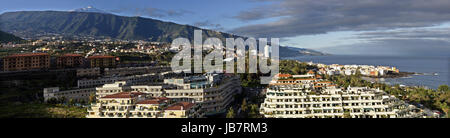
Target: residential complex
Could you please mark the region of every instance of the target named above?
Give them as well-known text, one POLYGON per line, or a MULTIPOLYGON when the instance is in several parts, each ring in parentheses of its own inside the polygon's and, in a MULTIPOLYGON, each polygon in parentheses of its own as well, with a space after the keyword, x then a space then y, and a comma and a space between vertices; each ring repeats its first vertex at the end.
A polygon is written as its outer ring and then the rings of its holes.
POLYGON ((90 66, 91 68, 98 67, 105 68, 116 67, 117 64, 116 57, 112 56, 100 55, 94 55, 96 56, 92 56, 88 57, 89 63, 90 61, 90 66))
POLYGON ((99 67, 95 67, 97 68, 84 68, 76 69, 76 76, 79 77, 94 77, 101 76, 101 72, 99 67))
POLYGON ((173 79, 164 79, 164 84, 174 85, 177 87, 167 87, 165 90, 165 94, 168 98, 172 98, 181 101, 193 102, 198 102, 202 103, 202 107, 207 114, 212 114, 221 112, 225 112, 230 103, 234 100, 234 95, 240 93, 241 93, 241 89, 239 77, 237 76, 226 74, 210 74, 203 76, 189 77, 173 79))
POLYGON ((47 101, 52 98, 58 99, 63 98, 76 100, 83 101, 87 102, 89 100, 89 96, 93 94, 95 94, 95 88, 87 88, 79 89, 63 90, 61 91, 59 87, 51 87, 49 88, 44 88, 43 93, 44 101, 47 101))
POLYGON ((27 53, 25 54, 18 54, 7 56, 3 58, 3 65, 4 71, 22 71, 27 70, 42 69, 46 69, 50 68, 50 55, 46 53, 27 53))
POLYGON ((203 115, 199 104, 186 102, 174 102, 170 100, 172 99, 161 97, 149 97, 146 93, 138 92, 122 92, 118 93, 105 96, 98 98, 97 102, 92 104, 88 111, 87 118, 195 118, 202 117, 203 115))
MULTIPOLYGON (((139 84, 127 81, 119 81, 101 86, 96 88, 96 96, 98 101, 104 101, 109 98, 113 98, 108 100, 115 100, 114 98, 122 97, 123 93, 132 92, 139 92, 139 94, 145 94, 146 96, 158 98, 167 98, 176 103, 179 103, 168 107, 160 117, 168 117, 172 118, 183 117, 199 117, 204 115, 208 115, 225 112, 227 108, 234 99, 234 95, 241 92, 241 89, 239 81, 239 77, 233 75, 213 74, 205 74, 207 75, 179 77, 167 79, 164 79, 164 83, 155 83, 139 84), (197 110, 202 112, 202 115, 198 114, 197 110), (196 111, 191 111, 187 109, 196 109, 196 111), (186 104, 188 103, 194 103, 192 104, 186 104)), ((128 107, 135 107, 146 102, 132 102, 130 101, 128 107)), ((98 103, 92 105, 93 107, 91 112, 96 112, 91 114, 99 114, 97 108, 98 103)), ((137 97, 127 95, 129 101, 137 97)), ((153 113, 151 117, 155 117, 153 113)), ((94 118, 98 116, 90 116, 94 118)))
POLYGON ((422 117, 421 111, 413 105, 410 105, 386 93, 382 90, 364 87, 356 87, 340 88, 330 82, 325 81, 314 77, 300 78, 296 78, 295 75, 282 74, 275 80, 271 82, 266 90, 266 97, 260 108, 260 113, 269 118, 342 118, 346 117, 357 118, 392 118, 415 117, 422 117))
POLYGON ((383 66, 363 65, 345 65, 333 64, 329 65, 318 63, 314 63, 310 62, 307 64, 311 65, 315 65, 319 68, 318 73, 318 74, 337 75, 354 75, 358 73, 365 76, 370 76, 375 77, 386 76, 387 74, 398 73, 399 73, 399 69, 395 67, 383 66))
POLYGON ((84 57, 82 55, 78 54, 65 54, 65 55, 57 57, 57 68, 78 68, 83 66, 84 64, 84 57))

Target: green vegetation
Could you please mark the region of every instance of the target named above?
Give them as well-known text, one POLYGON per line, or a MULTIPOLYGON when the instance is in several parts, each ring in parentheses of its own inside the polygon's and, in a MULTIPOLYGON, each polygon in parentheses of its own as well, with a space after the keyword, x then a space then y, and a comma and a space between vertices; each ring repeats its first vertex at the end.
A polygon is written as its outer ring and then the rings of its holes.
POLYGON ((12 104, 4 105, 0 106, 0 110, 3 114, 0 114, 0 118, 84 118, 87 113, 87 109, 85 108, 73 106, 69 106, 58 104, 51 104, 41 103, 33 102, 35 103, 17 104, 12 104))
POLYGON ((440 85, 437 90, 440 92, 444 92, 449 91, 449 86, 447 85, 440 85))
POLYGON ((115 56, 116 56, 120 58, 120 62, 123 63, 148 63, 157 62, 157 65, 162 65, 169 66, 172 58, 176 53, 169 52, 157 53, 150 54, 140 53, 134 52, 136 53, 113 53, 110 55, 115 56))
POLYGON ((243 99, 243 101, 241 105, 241 110, 242 112, 246 112, 248 107, 248 106, 245 99, 243 99))
POLYGON ((235 116, 235 115, 234 111, 232 107, 230 107, 226 115, 226 118, 234 118, 235 116))
POLYGON ((280 73, 293 74, 304 74, 308 72, 308 71, 312 69, 316 69, 318 67, 308 65, 308 64, 302 62, 302 63, 299 62, 295 60, 281 60, 279 65, 280 69, 280 73))
MULTIPOLYGON (((42 72, 40 73, 34 72, 20 75, 16 75, 13 79, 7 76, 1 79, 0 84, 0 111, 3 113, 0 117, 9 117, 7 118, 16 117, 21 117, 19 118, 28 117, 82 117, 79 113, 79 107, 65 106, 59 104, 55 104, 43 103, 43 98, 42 94, 43 88, 55 86, 60 86, 61 91, 62 90, 73 87, 76 83, 75 74, 71 74, 70 72, 42 72)), ((72 105, 77 101, 73 101, 68 105, 72 105)))
POLYGON ((263 87, 266 85, 262 85, 260 82, 260 79, 259 79, 261 75, 260 74, 250 73, 243 73, 238 75, 240 75, 241 86, 244 87, 263 87))
POLYGON ((349 111, 345 111, 344 114, 343 118, 352 118, 350 112, 349 111))
POLYGON ((250 109, 248 113, 247 118, 262 118, 262 117, 259 113, 259 106, 256 104, 250 104, 250 109))
POLYGON ((23 39, 8 33, 1 31, 0 32, 0 43, 16 42, 20 42, 24 40, 23 39))

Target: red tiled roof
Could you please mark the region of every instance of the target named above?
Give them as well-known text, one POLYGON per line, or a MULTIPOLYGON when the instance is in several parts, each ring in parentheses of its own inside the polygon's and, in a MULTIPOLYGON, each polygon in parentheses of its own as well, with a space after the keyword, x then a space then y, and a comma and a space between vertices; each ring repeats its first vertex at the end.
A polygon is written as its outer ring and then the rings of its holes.
POLYGON ((165 101, 169 99, 165 97, 155 97, 155 98, 147 100, 140 101, 135 104, 160 104, 165 102, 167 102, 165 101))
POLYGON ((160 104, 164 102, 162 101, 153 99, 151 100, 145 100, 137 102, 136 104, 160 104))
POLYGON ((19 57, 34 56, 49 56, 49 54, 47 53, 26 53, 22 54, 16 54, 4 57, 6 58, 19 57))
POLYGON ((278 82, 281 81, 291 81, 304 80, 317 80, 314 78, 299 78, 297 79, 287 79, 277 80, 278 82))
POLYGON ((195 105, 194 103, 186 102, 180 102, 176 103, 166 108, 165 110, 187 110, 191 108, 191 107, 195 105))
POLYGON ((312 70, 310 70, 306 73, 309 74, 314 74, 314 71, 312 70))
POLYGON ((143 95, 146 93, 136 92, 123 92, 119 93, 108 95, 100 98, 131 98, 135 97, 139 95, 143 95))
POLYGON ((270 84, 268 85, 286 85, 297 84, 299 83, 272 83, 270 84))
POLYGON ((292 77, 292 75, 288 74, 280 74, 282 73, 276 75, 279 77, 292 77))
POLYGON ((156 97, 155 99, 162 101, 163 100, 168 100, 170 98, 164 97, 156 97))
POLYGON ((82 57, 82 55, 78 54, 66 54, 61 57, 82 57))
POLYGON ((91 56, 87 58, 89 59, 102 58, 116 58, 114 56, 100 55, 95 55, 97 56, 91 56))
POLYGON ((323 81, 321 82, 312 82, 315 83, 333 83, 329 81, 323 81))

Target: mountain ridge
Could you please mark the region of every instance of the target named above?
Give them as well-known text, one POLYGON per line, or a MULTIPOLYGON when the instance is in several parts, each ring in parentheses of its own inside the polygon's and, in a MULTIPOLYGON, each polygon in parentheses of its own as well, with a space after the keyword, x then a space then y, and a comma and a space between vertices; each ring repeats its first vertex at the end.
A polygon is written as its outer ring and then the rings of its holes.
POLYGON ((116 15, 92 12, 74 12, 52 11, 21 11, 17 12, 8 12, 0 15, 0 29, 10 32, 19 31, 24 31, 32 34, 45 32, 83 35, 102 36, 106 36, 118 39, 131 40, 146 40, 153 41, 170 42, 176 38, 183 36, 193 40, 193 31, 196 29, 201 29, 204 33, 204 37, 210 37, 214 36, 219 38, 236 37, 235 35, 231 35, 226 33, 222 33, 193 26, 187 25, 182 25, 171 22, 162 21, 149 18, 120 16, 116 15))
POLYGON ((21 38, 8 33, 4 32, 0 30, 0 43, 16 42, 24 40, 21 38))
MULTIPOLYGON (((115 39, 130 40, 143 40, 165 42, 170 42, 179 37, 183 37, 193 41, 194 30, 203 30, 203 38, 212 37, 220 38, 224 42, 225 38, 238 38, 236 37, 248 38, 245 37, 197 27, 189 25, 183 25, 172 22, 163 21, 150 18, 121 16, 107 13, 90 12, 66 11, 17 11, 15 12, 7 12, 0 15, 0 29, 18 35, 28 34, 32 36, 42 33, 54 33, 72 35, 103 36, 110 37, 115 39)), ((290 53, 295 53, 302 54, 301 52, 289 49, 290 53)), ((293 56, 297 54, 289 54, 293 56)), ((28 36, 21 36, 25 38, 28 36)))

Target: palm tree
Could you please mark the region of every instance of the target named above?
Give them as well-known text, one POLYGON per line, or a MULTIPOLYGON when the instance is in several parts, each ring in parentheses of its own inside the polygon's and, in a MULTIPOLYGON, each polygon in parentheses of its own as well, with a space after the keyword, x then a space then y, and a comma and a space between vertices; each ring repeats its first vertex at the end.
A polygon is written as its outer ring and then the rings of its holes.
POLYGON ((226 118, 234 118, 235 116, 234 111, 232 107, 230 107, 226 115, 226 118))

